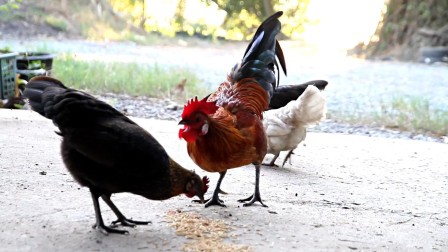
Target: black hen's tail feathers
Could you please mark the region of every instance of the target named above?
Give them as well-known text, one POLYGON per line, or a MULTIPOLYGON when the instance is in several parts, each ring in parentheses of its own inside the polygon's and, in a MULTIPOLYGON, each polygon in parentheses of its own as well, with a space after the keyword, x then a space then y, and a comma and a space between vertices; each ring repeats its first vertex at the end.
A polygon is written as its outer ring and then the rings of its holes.
POLYGON ((52 78, 39 76, 40 77, 33 77, 30 81, 26 86, 26 88, 23 94, 24 97, 27 98, 32 109, 40 114, 45 117, 47 117, 45 114, 45 103, 42 99, 43 94, 46 89, 51 87, 57 89, 63 90, 67 89, 61 82, 57 80, 52 78), (52 80, 48 82, 47 78, 52 80))
POLYGON ((276 55, 286 76, 286 66, 282 50, 276 38, 281 28, 281 24, 278 19, 284 12, 279 11, 265 20, 258 28, 252 40, 249 44, 246 50, 243 58, 240 64, 235 65, 230 73, 230 77, 233 81, 237 82, 244 78, 254 78, 268 93, 271 98, 273 94, 273 92, 278 85, 279 74, 276 81, 275 70, 276 67, 279 73, 279 68, 276 55))
POLYGON ((86 124, 92 124, 92 122, 109 119, 113 117, 119 117, 126 121, 133 123, 133 122, 111 106, 86 93, 73 89, 65 87, 60 81, 50 77, 34 77, 27 85, 23 96, 28 99, 32 109, 50 120, 62 130, 67 127, 77 127, 86 124))
POLYGON ((308 85, 312 85, 316 86, 320 90, 324 90, 328 83, 327 81, 323 80, 316 80, 310 81, 302 84, 294 85, 281 85, 274 91, 269 104, 269 109, 277 109, 283 107, 291 101, 296 99, 304 92, 308 85))

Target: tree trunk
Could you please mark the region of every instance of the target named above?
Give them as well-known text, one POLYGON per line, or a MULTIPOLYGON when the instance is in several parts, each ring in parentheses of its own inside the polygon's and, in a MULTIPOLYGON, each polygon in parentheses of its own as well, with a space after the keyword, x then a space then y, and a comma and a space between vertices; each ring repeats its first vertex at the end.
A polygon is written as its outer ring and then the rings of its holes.
POLYGON ((271 0, 262 0, 264 13, 263 13, 265 17, 266 18, 272 15, 273 13, 274 15, 274 11, 273 7, 272 2, 271 0))

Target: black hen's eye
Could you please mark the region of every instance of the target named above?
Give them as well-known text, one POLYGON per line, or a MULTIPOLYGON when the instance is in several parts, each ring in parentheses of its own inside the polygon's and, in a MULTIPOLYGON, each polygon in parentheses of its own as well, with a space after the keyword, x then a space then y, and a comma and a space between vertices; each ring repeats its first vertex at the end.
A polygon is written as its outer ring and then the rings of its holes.
POLYGON ((200 118, 199 117, 195 119, 195 122, 198 123, 200 122, 200 118))

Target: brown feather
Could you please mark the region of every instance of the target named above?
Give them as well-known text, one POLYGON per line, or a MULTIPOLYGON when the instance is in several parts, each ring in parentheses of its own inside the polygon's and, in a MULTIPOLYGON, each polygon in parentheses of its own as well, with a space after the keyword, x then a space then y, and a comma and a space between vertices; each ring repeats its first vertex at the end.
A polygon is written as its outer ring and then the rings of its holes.
POLYGON ((264 130, 261 123, 262 113, 268 106, 266 91, 252 79, 244 79, 233 85, 228 82, 222 83, 216 92, 209 97, 209 101, 216 101, 217 105, 221 106, 214 115, 209 116, 209 130, 207 134, 199 138, 193 142, 189 142, 187 146, 188 152, 193 161, 203 169, 210 172, 219 172, 253 163, 260 163, 266 154, 267 145, 264 130))

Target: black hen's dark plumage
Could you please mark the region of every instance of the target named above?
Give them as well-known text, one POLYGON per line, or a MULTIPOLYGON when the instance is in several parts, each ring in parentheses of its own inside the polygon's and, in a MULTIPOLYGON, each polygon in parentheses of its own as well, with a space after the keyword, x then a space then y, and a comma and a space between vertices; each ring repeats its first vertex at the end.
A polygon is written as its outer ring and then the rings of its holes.
POLYGON ((59 130, 62 137, 61 152, 66 167, 77 181, 90 189, 94 205, 97 222, 96 227, 105 233, 110 232, 124 233, 125 231, 114 229, 104 225, 98 203, 98 198, 102 197, 118 217, 118 222, 124 225, 146 224, 148 222, 138 222, 127 219, 120 212, 110 199, 111 193, 130 192, 154 200, 163 200, 184 193, 191 197, 197 195, 202 199, 206 186, 197 174, 182 167, 170 158, 164 149, 152 135, 125 116, 107 104, 86 93, 65 87, 60 81, 47 77, 35 77, 27 85, 24 95, 28 100, 33 110, 52 120, 59 130))
POLYGON ((308 85, 312 85, 316 86, 320 90, 324 90, 328 83, 327 81, 323 80, 316 80, 310 81, 302 84, 294 85, 281 85, 277 87, 274 91, 269 104, 269 109, 277 109, 283 107, 291 101, 293 100, 297 100, 300 95, 304 92, 308 85))
POLYGON ((268 18, 259 26, 253 38, 246 49, 244 56, 241 62, 233 67, 229 76, 233 82, 237 82, 244 78, 253 78, 266 90, 269 95, 269 100, 278 85, 279 79, 279 73, 277 79, 275 75, 275 67, 279 71, 279 68, 276 55, 286 76, 286 64, 282 50, 276 38, 281 29, 281 24, 278 19, 283 13, 281 10, 268 18))

